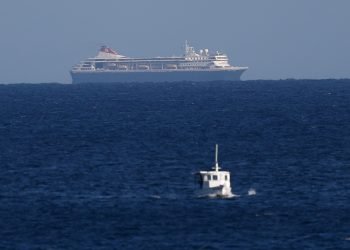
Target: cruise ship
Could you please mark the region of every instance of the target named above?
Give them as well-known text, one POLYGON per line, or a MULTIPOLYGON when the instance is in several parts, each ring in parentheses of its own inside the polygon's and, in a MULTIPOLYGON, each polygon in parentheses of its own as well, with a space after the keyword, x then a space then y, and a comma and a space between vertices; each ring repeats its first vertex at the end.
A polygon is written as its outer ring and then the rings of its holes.
POLYGON ((89 58, 73 66, 71 73, 73 83, 104 83, 137 82, 172 82, 189 81, 196 82, 219 81, 239 81, 242 73, 248 69, 247 67, 230 66, 227 55, 219 52, 210 53, 208 49, 202 49, 197 52, 186 41, 184 56, 155 57, 151 58, 133 58, 122 55, 118 53, 114 50, 106 46, 102 46, 96 57, 89 58))

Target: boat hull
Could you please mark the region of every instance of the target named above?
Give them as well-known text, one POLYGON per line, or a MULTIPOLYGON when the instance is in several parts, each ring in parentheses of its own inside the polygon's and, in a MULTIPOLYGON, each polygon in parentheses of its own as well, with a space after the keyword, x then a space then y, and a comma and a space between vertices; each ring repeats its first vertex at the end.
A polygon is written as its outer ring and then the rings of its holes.
POLYGON ((152 71, 71 71, 72 83, 116 83, 139 82, 173 82, 190 81, 197 82, 220 81, 239 81, 242 75, 246 68, 234 68, 236 69, 218 70, 194 70, 152 71))
POLYGON ((197 196, 200 197, 209 197, 214 198, 218 197, 219 198, 230 198, 234 196, 232 192, 230 187, 224 185, 220 185, 220 186, 209 188, 203 188, 197 192, 197 196))

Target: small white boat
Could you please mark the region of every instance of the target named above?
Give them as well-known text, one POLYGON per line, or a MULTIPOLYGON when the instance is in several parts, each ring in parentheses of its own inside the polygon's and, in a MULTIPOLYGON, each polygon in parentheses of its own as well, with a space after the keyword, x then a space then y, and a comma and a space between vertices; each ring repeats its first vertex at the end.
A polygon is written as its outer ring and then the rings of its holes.
POLYGON ((200 189, 198 193, 199 196, 217 197, 221 197, 225 198, 234 196, 231 191, 230 176, 230 171, 221 171, 218 162, 218 146, 216 143, 215 154, 215 164, 212 171, 201 171, 195 174, 199 177, 199 183, 200 189))

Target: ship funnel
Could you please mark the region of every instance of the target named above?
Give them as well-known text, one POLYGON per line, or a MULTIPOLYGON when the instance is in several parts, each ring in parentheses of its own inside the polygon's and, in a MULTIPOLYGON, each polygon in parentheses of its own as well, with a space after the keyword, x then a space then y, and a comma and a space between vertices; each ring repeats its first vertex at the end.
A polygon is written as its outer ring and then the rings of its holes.
POLYGON ((106 46, 101 46, 100 52, 109 53, 110 54, 117 55, 118 53, 112 49, 106 46))
POLYGON ((114 50, 109 47, 108 47, 104 45, 103 47, 102 45, 96 57, 94 58, 103 59, 112 59, 121 58, 125 56, 119 54, 114 50))

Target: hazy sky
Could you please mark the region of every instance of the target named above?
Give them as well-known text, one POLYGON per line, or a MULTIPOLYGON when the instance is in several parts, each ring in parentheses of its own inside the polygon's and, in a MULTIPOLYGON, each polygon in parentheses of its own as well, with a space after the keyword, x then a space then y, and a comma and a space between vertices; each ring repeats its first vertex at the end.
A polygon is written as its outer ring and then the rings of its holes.
POLYGON ((243 79, 327 78, 350 78, 350 0, 189 0, 52 0, 0 0, 0 83, 27 82, 71 82, 69 71, 72 65, 87 57, 94 56, 101 45, 106 44, 125 55, 132 56, 162 56, 182 54, 183 42, 187 40, 198 49, 203 48, 222 51, 228 54, 232 65, 248 66, 249 70, 244 75, 243 79))

